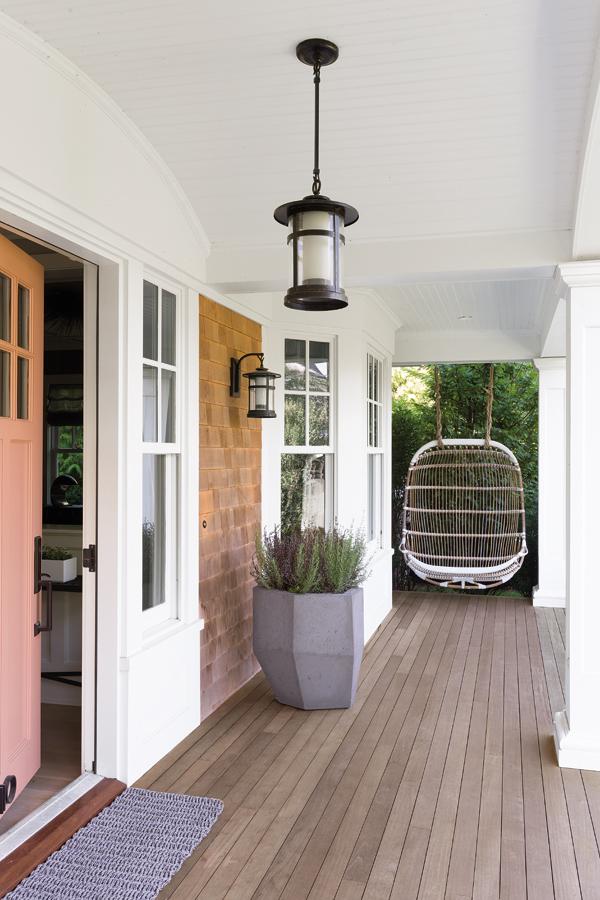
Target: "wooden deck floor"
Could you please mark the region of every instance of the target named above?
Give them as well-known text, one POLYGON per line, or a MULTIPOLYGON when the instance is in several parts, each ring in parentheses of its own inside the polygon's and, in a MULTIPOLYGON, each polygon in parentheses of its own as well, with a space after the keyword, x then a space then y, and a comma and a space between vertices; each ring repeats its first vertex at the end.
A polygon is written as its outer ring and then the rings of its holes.
POLYGON ((550 610, 535 611, 527 602, 511 599, 411 593, 398 597, 398 606, 371 643, 363 663, 358 699, 351 710, 304 712, 277 705, 260 675, 229 701, 145 777, 140 785, 223 798, 226 807, 216 827, 160 896, 176 898, 262 898, 364 900, 427 898, 462 900, 600 898, 600 774, 558 769, 551 737, 551 704, 557 708, 563 703, 564 614, 550 610))

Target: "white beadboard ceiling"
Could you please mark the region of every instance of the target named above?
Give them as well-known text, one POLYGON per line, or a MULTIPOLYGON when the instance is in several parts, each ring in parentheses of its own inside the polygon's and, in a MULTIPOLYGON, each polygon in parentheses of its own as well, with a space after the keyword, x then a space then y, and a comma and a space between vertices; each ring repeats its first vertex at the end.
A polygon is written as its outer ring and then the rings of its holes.
POLYGON ((296 41, 315 34, 335 40, 341 47, 340 61, 322 74, 322 167, 324 192, 358 206, 361 216, 351 235, 359 240, 572 228, 587 98, 600 21, 598 0, 459 0, 303 0, 302 4, 273 0, 173 0, 169 3, 152 0, 0 0, 1 9, 55 46, 106 89, 158 149, 188 193, 211 242, 226 245, 281 243, 281 228, 271 220, 274 206, 309 191, 312 162, 312 84, 310 71, 294 59, 296 41))
POLYGON ((470 281, 454 282, 443 281, 378 288, 377 292, 399 318, 403 330, 414 332, 440 331, 469 333, 480 332, 499 332, 538 334, 542 331, 548 304, 552 302, 553 293, 552 278, 528 278, 519 280, 470 281))

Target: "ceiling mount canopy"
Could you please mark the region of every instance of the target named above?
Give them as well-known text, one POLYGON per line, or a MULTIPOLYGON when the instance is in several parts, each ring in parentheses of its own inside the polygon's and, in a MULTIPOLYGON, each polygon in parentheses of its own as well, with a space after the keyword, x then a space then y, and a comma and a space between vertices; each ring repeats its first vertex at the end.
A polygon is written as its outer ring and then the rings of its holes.
POLYGON ((284 305, 293 309, 318 311, 340 309, 349 304, 342 282, 342 252, 345 245, 344 227, 351 225, 358 220, 358 212, 354 207, 321 195, 321 179, 319 161, 319 93, 321 68, 335 63, 339 54, 338 48, 331 40, 312 38, 300 42, 296 49, 297 58, 303 63, 312 67, 315 99, 314 114, 314 159, 312 193, 304 198, 281 205, 274 212, 275 220, 289 228, 287 242, 292 248, 292 283, 285 296, 284 305))

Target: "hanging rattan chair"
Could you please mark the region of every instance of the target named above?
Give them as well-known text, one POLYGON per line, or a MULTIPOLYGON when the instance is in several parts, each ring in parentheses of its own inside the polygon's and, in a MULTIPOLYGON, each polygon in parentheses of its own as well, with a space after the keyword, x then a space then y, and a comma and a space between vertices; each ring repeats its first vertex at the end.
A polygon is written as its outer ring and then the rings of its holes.
POLYGON ((485 439, 443 439, 441 433, 441 410, 439 376, 436 368, 437 439, 421 447, 411 460, 406 482, 401 550, 407 565, 421 579, 440 587, 489 589, 507 582, 520 568, 527 553, 523 486, 519 462, 506 446, 490 439, 493 395, 493 367, 490 367, 490 385, 488 389, 488 413, 485 439))

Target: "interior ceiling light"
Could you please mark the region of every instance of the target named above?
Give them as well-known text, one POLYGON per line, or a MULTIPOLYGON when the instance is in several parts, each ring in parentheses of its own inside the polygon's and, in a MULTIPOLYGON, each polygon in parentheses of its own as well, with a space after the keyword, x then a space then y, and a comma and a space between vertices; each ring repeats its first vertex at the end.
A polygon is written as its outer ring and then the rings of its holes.
POLYGON ((287 242, 292 248, 291 286, 285 295, 284 305, 292 309, 322 311, 345 308, 349 303, 342 283, 342 251, 345 244, 344 228, 358 221, 358 212, 354 207, 321 195, 321 183, 319 163, 319 92, 321 68, 335 63, 339 54, 338 47, 330 41, 318 37, 302 41, 297 45, 296 54, 299 61, 313 68, 314 94, 314 159, 312 193, 304 198, 281 205, 274 212, 275 220, 289 228, 287 242))

